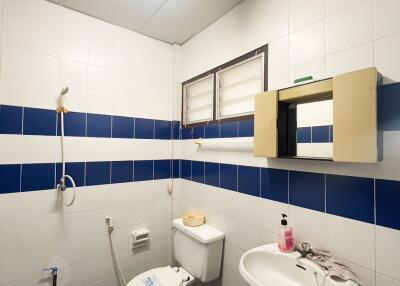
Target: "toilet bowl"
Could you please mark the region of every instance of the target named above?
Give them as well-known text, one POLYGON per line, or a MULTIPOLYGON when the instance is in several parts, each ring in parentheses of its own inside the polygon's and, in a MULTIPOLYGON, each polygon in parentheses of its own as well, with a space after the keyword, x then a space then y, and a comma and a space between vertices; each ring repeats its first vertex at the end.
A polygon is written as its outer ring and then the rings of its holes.
POLYGON ((167 266, 165 267, 161 267, 152 269, 142 273, 138 275, 129 282, 126 286, 169 286, 189 286, 194 284, 195 278, 191 275, 184 269, 181 266, 180 268, 167 266))
POLYGON ((173 220, 173 228, 175 231, 173 236, 174 246, 174 254, 175 258, 182 267, 174 267, 168 266, 155 268, 144 272, 133 278, 126 286, 188 286, 193 285, 196 279, 204 282, 208 282, 217 279, 220 274, 222 258, 222 252, 224 233, 206 224, 195 227, 189 227, 184 225, 181 218, 173 220))

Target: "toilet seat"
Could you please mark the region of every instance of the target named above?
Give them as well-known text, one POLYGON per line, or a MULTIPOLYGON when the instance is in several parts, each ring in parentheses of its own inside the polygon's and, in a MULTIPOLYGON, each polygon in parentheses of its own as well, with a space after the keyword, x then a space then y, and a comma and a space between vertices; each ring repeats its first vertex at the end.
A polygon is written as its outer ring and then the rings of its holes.
POLYGON ((187 286, 191 285, 194 281, 194 277, 187 272, 184 268, 172 268, 169 266, 161 267, 152 269, 142 273, 133 278, 126 286, 187 286))

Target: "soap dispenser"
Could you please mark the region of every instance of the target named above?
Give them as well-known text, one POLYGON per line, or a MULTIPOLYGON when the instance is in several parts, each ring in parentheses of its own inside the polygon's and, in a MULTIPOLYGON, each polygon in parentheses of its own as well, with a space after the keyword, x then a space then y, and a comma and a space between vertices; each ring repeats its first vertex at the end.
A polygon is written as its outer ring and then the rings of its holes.
POLYGON ((293 228, 289 226, 288 227, 287 216, 286 214, 282 214, 281 226, 280 227, 278 231, 278 236, 277 240, 278 244, 278 247, 281 252, 290 252, 294 250, 295 246, 294 235, 293 228))

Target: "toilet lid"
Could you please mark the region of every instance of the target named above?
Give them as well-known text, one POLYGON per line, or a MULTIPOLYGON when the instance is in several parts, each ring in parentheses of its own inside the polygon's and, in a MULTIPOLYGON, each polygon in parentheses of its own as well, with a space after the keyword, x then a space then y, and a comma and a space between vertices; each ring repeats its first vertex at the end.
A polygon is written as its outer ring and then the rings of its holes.
POLYGON ((132 279, 126 286, 179 286, 182 281, 182 276, 175 272, 169 265, 165 267, 161 267, 152 269, 142 273, 132 279))

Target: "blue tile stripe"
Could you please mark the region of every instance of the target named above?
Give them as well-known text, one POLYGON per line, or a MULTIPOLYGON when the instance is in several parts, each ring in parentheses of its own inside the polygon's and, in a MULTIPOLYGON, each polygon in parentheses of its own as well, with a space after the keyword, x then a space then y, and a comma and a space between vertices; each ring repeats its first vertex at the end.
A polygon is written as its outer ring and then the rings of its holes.
MULTIPOLYGON (((216 138, 241 137, 254 137, 254 119, 212 124, 206 124, 192 128, 180 128, 180 121, 168 121, 145 118, 128 117, 113 115, 108 115, 74 112, 70 112, 65 115, 65 136, 76 136, 83 137, 87 136, 140 139, 160 139, 164 140, 177 139, 216 138)), ((54 136, 59 133, 59 119, 54 110, 6 105, 0 105, 0 134, 17 134, 54 136)), ((394 83, 378 87, 378 119, 380 129, 384 131, 400 131, 400 117, 398 113, 400 106, 400 83, 394 83)), ((323 142, 332 142, 333 138, 332 126, 311 126, 298 129, 299 143, 323 142)))
POLYGON ((333 135, 333 126, 331 125, 324 125, 322 126, 315 126, 301 127, 297 128, 297 143, 329 143, 333 142, 332 133, 333 135))
MULTIPOLYGON (((73 177, 78 187, 130 182, 165 179, 173 177, 179 178, 179 160, 162 159, 160 160, 119 161, 83 162, 70 162, 66 163, 66 173, 73 177)), ((0 165, 0 194, 35 191, 54 189, 60 179, 61 173, 61 163, 31 163, 29 164, 6 164, 0 165)), ((67 186, 71 187, 70 183, 67 180, 67 186)))
POLYGON ((297 171, 291 171, 280 169, 244 166, 238 165, 200 161, 180 160, 181 171, 180 178, 228 190, 296 206, 363 222, 400 230, 400 213, 397 206, 400 199, 400 181, 396 181, 368 178, 297 171), (376 212, 376 222, 374 217, 376 212))
MULTIPOLYGON (((64 117, 64 126, 65 136, 86 137, 118 138, 133 139, 156 139, 163 140, 180 139, 180 121, 171 121, 111 115, 87 113, 75 112, 68 112, 64 117)), ((60 125, 60 116, 53 110, 37 108, 24 107, 4 105, 0 105, 0 134, 28 135, 47 136, 55 136, 61 134, 60 125)))

